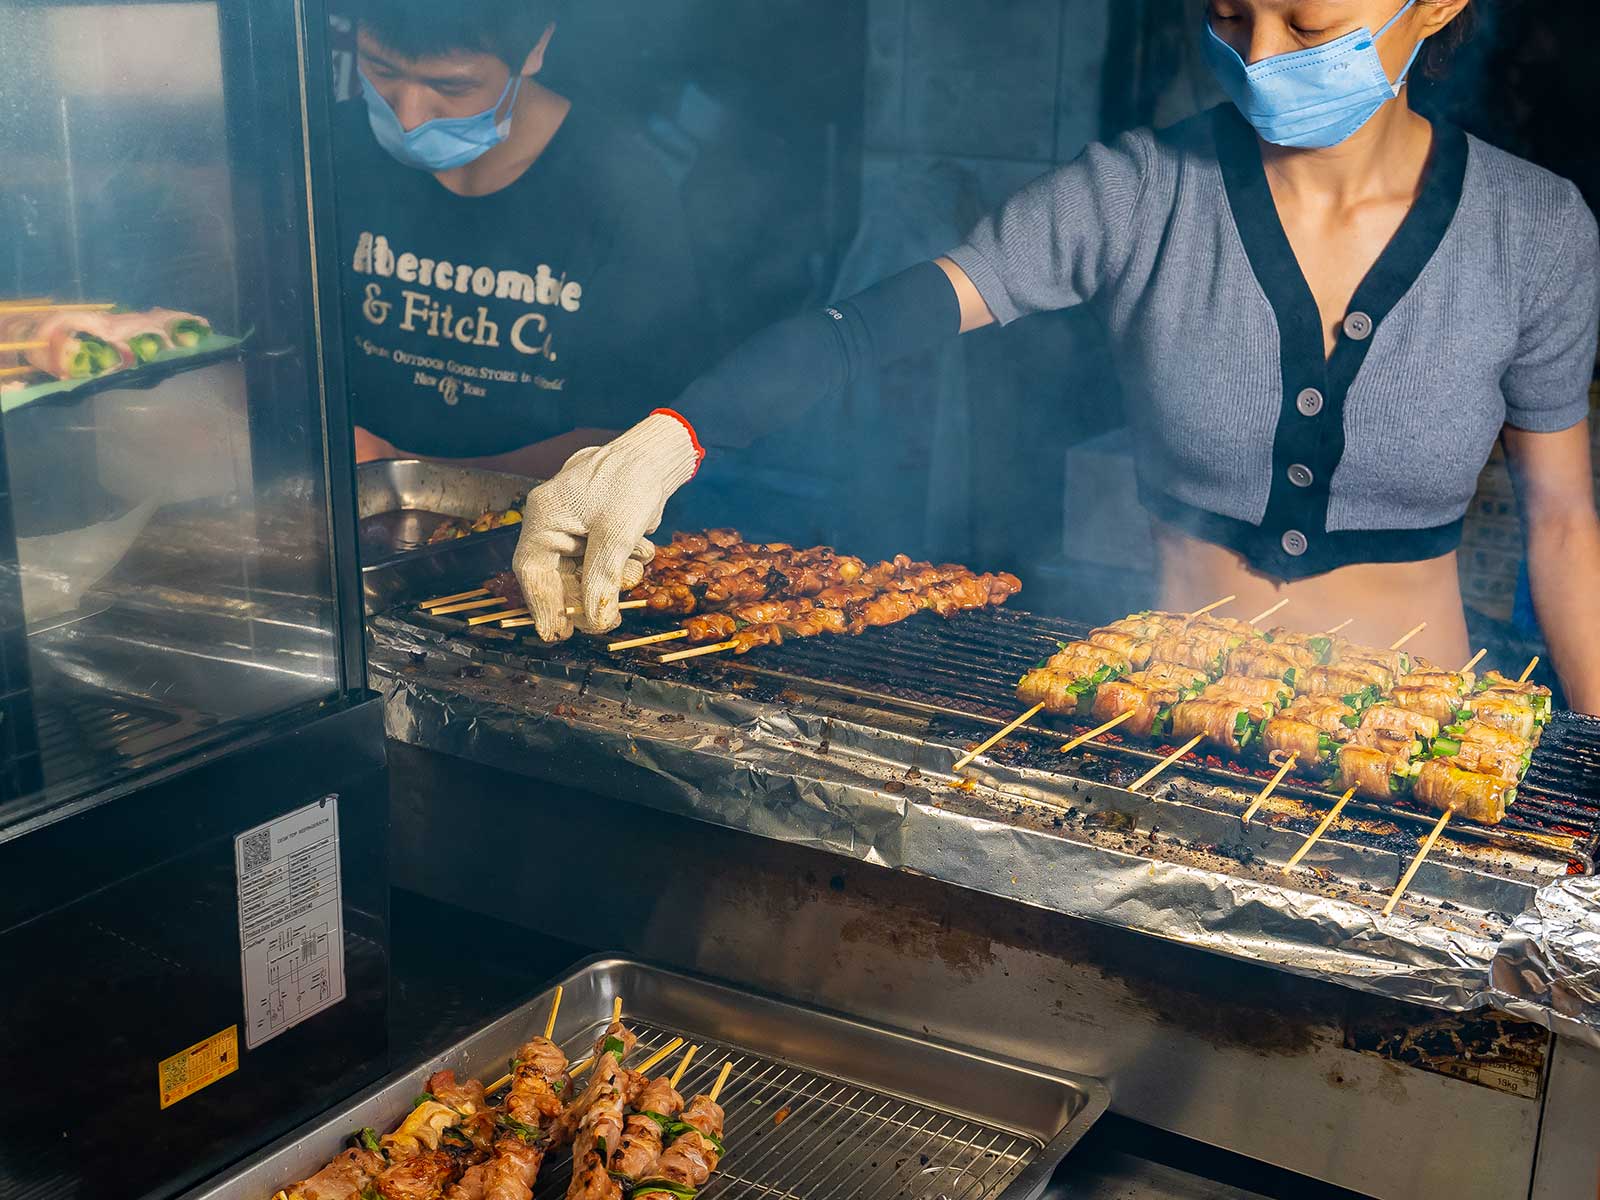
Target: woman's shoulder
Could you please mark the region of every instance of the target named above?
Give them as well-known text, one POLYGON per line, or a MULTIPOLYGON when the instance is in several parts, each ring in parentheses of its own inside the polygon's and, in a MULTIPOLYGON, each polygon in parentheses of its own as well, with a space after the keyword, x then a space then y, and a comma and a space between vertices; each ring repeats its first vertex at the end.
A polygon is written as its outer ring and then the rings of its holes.
POLYGON ((1531 237, 1560 239, 1565 235, 1594 227, 1595 217, 1576 184, 1559 174, 1467 133, 1468 167, 1464 184, 1463 210, 1470 217, 1492 216, 1501 228, 1531 237))

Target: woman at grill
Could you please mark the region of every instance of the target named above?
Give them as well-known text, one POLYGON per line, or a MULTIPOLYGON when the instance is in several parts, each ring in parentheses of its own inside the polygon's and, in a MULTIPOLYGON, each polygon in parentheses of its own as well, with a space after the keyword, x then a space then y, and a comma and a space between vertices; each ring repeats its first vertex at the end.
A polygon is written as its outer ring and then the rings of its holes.
POLYGON ((662 409, 605 447, 584 451, 530 497, 516 566, 543 637, 568 635, 562 588, 581 572, 582 628, 611 629, 623 565, 704 456, 703 443, 740 445, 867 372, 959 333, 1049 310, 1087 304, 1104 322, 1117 355, 1139 447, 1139 494, 1157 529, 1162 607, 1181 611, 1234 592, 1246 611, 1287 595, 1296 625, 1311 631, 1355 617, 1351 635, 1382 644, 1416 618, 1431 624, 1410 648, 1449 663, 1469 656, 1455 557, 1465 512, 1494 442, 1502 439, 1521 492, 1533 597, 1572 706, 1600 713, 1600 522, 1593 503, 1587 418, 1600 309, 1596 221, 1574 185, 1412 110, 1405 81, 1422 54, 1443 51, 1472 16, 1468 0, 1209 0, 1200 36, 1230 102, 1166 131, 1135 130, 1038 179, 978 225, 964 245, 835 306, 766 329, 662 409))

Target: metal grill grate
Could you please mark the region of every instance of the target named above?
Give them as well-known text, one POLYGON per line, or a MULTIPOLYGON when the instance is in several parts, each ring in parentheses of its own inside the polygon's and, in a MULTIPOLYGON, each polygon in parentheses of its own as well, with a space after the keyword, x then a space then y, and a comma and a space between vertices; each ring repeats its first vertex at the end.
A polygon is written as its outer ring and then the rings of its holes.
POLYGON ((35 716, 40 753, 45 764, 45 776, 53 782, 118 767, 142 740, 179 722, 179 716, 108 694, 103 696, 73 692, 43 692, 36 696, 35 716))
MULTIPOLYGON (((719 1100, 726 1112, 726 1155, 700 1196, 708 1200, 758 1196, 775 1200, 984 1200, 998 1195, 1045 1147, 1036 1139, 892 1094, 768 1058, 686 1031, 629 1021, 640 1040, 634 1058, 641 1059, 676 1035, 701 1047, 678 1088, 686 1098, 709 1089, 725 1061, 733 1063, 733 1073, 719 1100)), ((542 1171, 535 1195, 541 1200, 564 1197, 572 1174, 569 1154, 542 1171)), ((597 1023, 565 1046, 575 1058, 586 1055, 603 1023, 597 1023)), ((678 1058, 674 1054, 660 1068, 667 1071, 678 1058)))
MULTIPOLYGON (((1088 626, 1004 607, 959 615, 948 622, 924 615, 847 639, 816 637, 764 648, 746 656, 696 660, 686 667, 665 667, 708 682, 743 674, 769 679, 780 688, 802 683, 898 707, 910 707, 954 723, 964 720, 997 725, 1018 715, 1015 689, 1019 676, 1053 652, 1057 643, 1086 635, 1088 626)), ((1533 766, 1503 823, 1490 828, 1457 821, 1452 836, 1549 853, 1553 849, 1592 864, 1600 838, 1600 721, 1562 712, 1551 725, 1536 752, 1533 766)), ((1212 758, 1210 766, 1187 761, 1173 773, 1237 786, 1259 786, 1254 765, 1228 764, 1212 758)), ((1078 764, 1045 751, 1051 732, 1080 729, 1081 725, 1038 719, 1024 729, 1042 735, 1034 755, 1039 766, 1078 774, 1078 764)), ((524 638, 532 654, 614 664, 621 656, 607 655, 601 642, 574 643, 555 651, 524 638)), ((1359 802, 1353 806, 1420 826, 1431 824, 1437 814, 1410 807, 1359 802)), ((1151 764, 1162 756, 1161 748, 1131 743, 1099 745, 1100 754, 1151 764)), ((645 674, 664 670, 654 663, 659 648, 631 652, 627 660, 645 674)), ((1329 794, 1309 785, 1284 784, 1279 791, 1331 803, 1329 794)), ((412 616, 436 627, 460 631, 461 620, 412 616)))

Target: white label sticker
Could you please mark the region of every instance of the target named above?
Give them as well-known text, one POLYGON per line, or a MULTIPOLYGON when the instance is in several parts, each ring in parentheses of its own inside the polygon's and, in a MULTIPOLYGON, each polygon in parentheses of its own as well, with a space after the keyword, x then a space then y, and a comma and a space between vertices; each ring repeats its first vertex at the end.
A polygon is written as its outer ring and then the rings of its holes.
POLYGON ((337 795, 329 795, 318 802, 238 835, 235 840, 246 1043, 251 1050, 345 997, 337 795))

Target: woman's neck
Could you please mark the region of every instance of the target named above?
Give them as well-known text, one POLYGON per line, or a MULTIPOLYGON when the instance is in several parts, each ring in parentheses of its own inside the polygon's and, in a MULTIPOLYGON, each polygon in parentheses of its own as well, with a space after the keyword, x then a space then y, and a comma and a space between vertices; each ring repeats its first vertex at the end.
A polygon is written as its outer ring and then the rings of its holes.
POLYGON ((1312 201, 1337 207, 1356 207, 1370 200, 1417 192, 1425 172, 1432 145, 1432 125, 1409 106, 1407 89, 1402 89, 1400 96, 1383 107, 1367 124, 1345 141, 1331 148, 1311 150, 1289 149, 1262 142, 1263 162, 1276 194, 1303 202, 1312 201))
POLYGON ((529 170, 549 146, 571 109, 570 100, 530 79, 524 80, 517 95, 506 140, 467 165, 435 173, 437 181, 449 191, 464 197, 479 197, 489 195, 508 187, 529 170))

